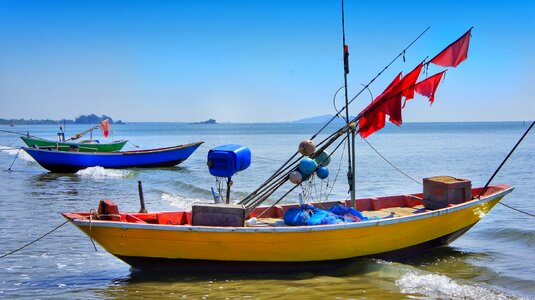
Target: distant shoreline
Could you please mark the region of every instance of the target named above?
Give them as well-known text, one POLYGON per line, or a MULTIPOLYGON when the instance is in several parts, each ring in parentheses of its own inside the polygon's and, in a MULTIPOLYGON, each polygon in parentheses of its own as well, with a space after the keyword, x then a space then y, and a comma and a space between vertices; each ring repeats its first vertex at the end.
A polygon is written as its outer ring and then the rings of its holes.
MULTIPOLYGON (((402 124, 466 124, 489 123, 524 123, 528 125, 534 120, 507 120, 503 121, 435 121, 431 122, 427 121, 417 122, 405 122, 402 124)), ((259 124, 261 125, 278 124, 313 125, 324 124, 326 123, 315 122, 317 123, 311 122, 310 123, 294 121, 277 121, 272 122, 217 122, 216 125, 246 125, 259 124)), ((129 121, 127 122, 115 122, 114 125, 137 124, 184 124, 193 125, 204 124, 199 122, 171 121, 129 121)), ((63 122, 53 121, 49 123, 15 123, 14 126, 23 125, 63 125, 63 122)), ((97 123, 72 123, 64 123, 70 125, 96 125, 97 123)), ((12 123, 4 123, 0 122, 0 126, 10 127, 12 123)), ((332 124, 336 126, 341 124, 332 124)), ((388 127, 393 124, 387 124, 388 127)))
POLYGON ((114 122, 111 117, 104 115, 100 116, 100 117, 94 114, 88 115, 81 115, 77 117, 73 120, 67 119, 56 120, 46 119, 29 119, 29 120, 21 118, 17 119, 6 119, 0 118, 0 125, 7 125, 11 126, 22 125, 43 125, 80 124, 92 125, 97 124, 101 121, 108 118, 111 124, 125 124, 120 120, 114 122))

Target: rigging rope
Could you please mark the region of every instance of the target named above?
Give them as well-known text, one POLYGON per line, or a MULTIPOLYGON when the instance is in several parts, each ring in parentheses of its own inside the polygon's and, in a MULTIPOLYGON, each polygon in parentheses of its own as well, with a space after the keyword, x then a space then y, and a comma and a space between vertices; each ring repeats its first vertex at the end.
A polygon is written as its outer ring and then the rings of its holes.
MULTIPOLYGON (((301 184, 297 184, 299 185, 295 185, 278 199, 277 201, 257 216, 258 217, 262 216, 264 213, 272 208, 280 202, 298 186, 301 184)), ((346 135, 338 144, 332 152, 326 159, 330 158, 338 149, 342 144, 344 144, 348 136, 346 135)), ((259 201, 254 202, 252 206, 248 207, 248 210, 251 211, 265 200, 265 199, 259 199, 259 201)), ((287 178, 283 178, 283 180, 279 187, 283 184, 285 183, 287 178)), ((268 194, 266 197, 267 199, 267 197, 272 194, 268 194)))
POLYGON ((3 132, 17 134, 22 136, 26 136, 30 134, 18 132, 15 131, 5 130, 0 129, 0 132, 3 132))
POLYGON ((477 197, 478 198, 484 193, 489 185, 505 163, 513 153, 525 137, 533 127, 535 124, 535 119, 532 123, 515 145, 502 162, 499 166, 495 171, 477 197))
MULTIPOLYGON (((478 199, 484 193, 494 178, 500 170, 505 163, 513 153, 521 142, 522 142, 525 137, 533 127, 535 124, 535 119, 532 123, 515 145, 492 175, 486 184, 481 190, 477 197, 478 199)), ((535 217, 535 215, 526 212, 515 208, 505 204, 498 202, 500 204, 514 210, 530 216, 535 217)))
POLYGON ((135 148, 139 148, 139 146, 130 141, 127 141, 135 147, 135 148))
POLYGON ((368 139, 363 138, 364 141, 386 162, 396 170, 408 178, 417 183, 421 185, 423 184, 419 181, 410 176, 398 168, 387 159, 372 146, 367 140, 368 139))
MULTIPOLYGON (((417 183, 421 185, 423 184, 421 182, 416 180, 402 171, 394 165, 389 161, 370 144, 367 140, 368 139, 363 139, 382 159, 390 165, 396 170, 408 178, 417 183)), ((508 208, 527 215, 533 217, 535 217, 535 215, 530 213, 513 207, 509 205, 500 202, 497 203, 500 204, 508 208)), ((530 127, 526 132, 519 142, 511 152, 508 156, 512 153, 516 147, 531 128, 533 126, 533 122, 530 127)), ((490 179, 489 182, 485 187, 486 188, 490 183, 490 179)), ((479 198, 481 194, 476 197, 479 198)), ((494 175, 491 177, 494 177, 495 173, 494 175)))
POLYGON ((22 151, 22 147, 20 148, 19 149, 15 157, 10 166, 7 170, 7 171, 11 171, 11 169, 16 160, 17 159, 20 152, 21 149, 22 151))
MULTIPOLYGON (((365 90, 385 71, 400 57, 404 55, 405 51, 409 49, 414 43, 430 29, 430 26, 429 26, 401 52, 389 63, 367 84, 350 100, 348 101, 348 105, 350 104, 365 90)), ((341 111, 345 109, 345 105, 317 132, 309 139, 313 139, 327 127, 337 116, 341 111)))
POLYGON ((58 229, 70 221, 68 220, 66 221, 40 237, 31 242, 8 253, 1 256, 0 255, 0 259, 3 258, 4 258, 17 252, 29 246, 45 237, 58 229))
MULTIPOLYGON (((302 155, 295 159, 299 153, 297 150, 286 162, 267 179, 254 191, 238 203, 246 205, 250 202, 255 202, 254 198, 256 197, 258 192, 262 189, 271 181, 278 177, 296 164, 302 157, 302 155)), ((371 84, 400 57, 418 40, 428 31, 430 27, 428 27, 393 59, 367 84, 347 103, 347 105, 351 104, 364 90, 368 89, 371 84)), ((324 147, 320 151, 324 150, 338 138, 341 136, 339 132, 344 133, 351 129, 349 125, 353 122, 345 121, 350 123, 340 130, 331 134, 329 137, 317 145, 318 146, 328 141, 328 145, 324 147), (331 138, 338 135, 334 140, 331 138)), ((321 128, 310 138, 312 140, 318 136, 334 119, 338 117, 340 112, 346 108, 346 106, 344 106, 321 128)), ((354 122, 359 118, 357 117, 352 121, 354 122)))
POLYGON ((340 160, 338 166, 339 166, 335 176, 333 184, 331 185, 331 189, 329 191, 327 195, 330 195, 337 181, 338 176, 341 169, 341 162, 342 162, 345 151, 345 143, 344 145, 344 149, 342 149, 340 160))
MULTIPOLYGON (((238 203, 244 205, 251 210, 265 200, 274 192, 286 182, 290 171, 283 173, 289 169, 293 170, 303 155, 296 159, 294 159, 299 152, 295 152, 293 156, 256 190, 238 203), (294 160, 292 163, 284 168, 286 164, 290 162, 293 158, 294 160), (261 192, 262 196, 258 196, 259 191, 263 189, 265 190, 261 192), (267 189, 265 185, 269 186, 267 189)), ((341 137, 345 135, 347 136, 341 140, 351 137, 348 133, 356 130, 357 122, 373 108, 375 107, 371 103, 367 108, 362 111, 348 123, 338 130, 333 133, 322 141, 316 146, 316 152, 309 157, 313 159, 318 155, 324 151, 341 137)), ((398 93, 387 98, 380 99, 375 105, 375 106, 391 98, 396 96, 413 87, 415 85, 411 85, 398 93)), ((283 198, 296 188, 294 187, 283 196, 283 198)), ((340 147, 339 143, 331 155, 340 147)))
POLYGON ((500 204, 506 207, 516 211, 527 215, 533 217, 535 217, 535 215, 521 210, 505 204, 501 202, 498 202, 498 204, 500 204))

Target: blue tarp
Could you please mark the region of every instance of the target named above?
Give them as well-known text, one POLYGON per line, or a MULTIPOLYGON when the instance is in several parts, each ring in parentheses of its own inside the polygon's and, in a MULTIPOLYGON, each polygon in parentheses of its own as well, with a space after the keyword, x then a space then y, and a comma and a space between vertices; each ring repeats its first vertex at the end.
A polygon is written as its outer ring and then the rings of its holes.
POLYGON ((352 208, 342 204, 335 205, 327 210, 321 209, 308 204, 304 204, 299 207, 294 207, 285 212, 284 219, 285 223, 289 225, 296 226, 317 225, 332 224, 347 223, 365 221, 378 218, 368 218, 362 215, 362 213, 352 208))

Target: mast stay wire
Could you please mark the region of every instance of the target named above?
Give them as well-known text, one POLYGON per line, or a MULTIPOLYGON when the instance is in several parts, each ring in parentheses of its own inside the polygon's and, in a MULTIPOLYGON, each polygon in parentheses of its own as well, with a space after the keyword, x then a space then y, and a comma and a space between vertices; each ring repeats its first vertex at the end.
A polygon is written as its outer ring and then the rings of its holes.
MULTIPOLYGON (((373 78, 371 79, 369 83, 364 86, 352 99, 348 101, 348 105, 350 104, 366 89, 385 71, 400 57, 405 55, 406 51, 430 29, 430 25, 426 29, 407 46, 393 59, 373 78)), ((258 189, 254 191, 248 196, 240 202, 246 202, 256 194, 261 188, 263 186, 274 178, 280 175, 284 171, 282 171, 287 165, 291 161, 298 156, 299 152, 297 150, 286 162, 267 179, 262 183, 258 189)), ((336 118, 337 118, 340 112, 345 109, 345 105, 325 124, 310 138, 312 140, 316 137, 336 118)), ((334 132, 331 136, 335 135, 334 132)), ((295 164, 295 160, 294 162, 291 164, 295 164)), ((301 157, 297 158, 300 159, 301 157)))
MULTIPOLYGON (((363 138, 363 139, 371 148, 372 149, 386 162, 396 170, 411 180, 415 182, 420 185, 422 185, 423 184, 419 181, 410 176, 401 170, 392 163, 387 159, 375 148, 371 145, 367 139, 363 138)), ((519 141, 512 150, 502 163, 498 169, 493 175, 482 191, 484 191, 488 186, 496 174, 518 145, 533 126, 535 124, 535 120, 530 127, 519 141)), ((527 215, 533 217, 535 217, 535 215, 525 211, 516 208, 501 202, 497 203, 500 204, 508 208, 527 215)), ((479 194, 477 198, 479 198, 480 197, 482 193, 479 194)))
POLYGON ((22 149, 22 147, 18 149, 17 153, 10 166, 6 171, 11 171, 11 169, 19 155, 19 154, 22 149))
MULTIPOLYGON (((256 190, 237 204, 242 204, 249 208, 253 208, 257 206, 266 199, 288 179, 289 172, 285 175, 278 172, 284 168, 285 171, 295 166, 299 160, 303 155, 293 161, 291 165, 284 167, 290 160, 284 165, 280 167, 278 171, 267 180, 256 190), (269 191, 264 190, 261 197, 257 197, 257 193, 265 187, 265 185, 273 185, 273 182, 269 183, 272 179, 279 177, 275 180, 277 183, 277 187, 269 191)), ((313 158, 317 155, 322 152, 335 142, 338 139, 344 135, 349 131, 356 131, 356 122, 360 120, 372 107, 369 106, 362 111, 349 122, 341 128, 330 135, 316 146, 316 151, 311 158, 313 158)), ((281 197, 283 198, 288 195, 296 187, 294 187, 281 197)), ((410 86, 397 93, 400 94, 414 86, 410 86)), ((293 159, 300 152, 295 152, 291 159, 293 159)), ((329 156, 331 155, 339 148, 340 143, 329 156)), ((349 138, 348 134, 343 140, 349 138)))
POLYGON ((31 245, 47 236, 55 231, 69 222, 69 220, 67 220, 53 229, 42 235, 36 239, 14 250, 8 253, 1 255, 0 258, 1 259, 11 255, 31 245))
MULTIPOLYGON (((371 79, 369 83, 364 86, 359 92, 348 101, 348 105, 352 103, 357 97, 361 95, 364 90, 366 89, 385 71, 400 57, 404 55, 405 55, 406 50, 407 50, 422 36, 430 29, 430 26, 429 26, 415 39, 404 49, 389 63, 373 78, 371 79)), ((331 118, 328 122, 313 135, 310 139, 313 139, 327 127, 337 116, 340 112, 345 109, 345 106, 338 111, 336 115, 331 118)))
MULTIPOLYGON (((350 131, 356 131, 357 122, 372 109, 379 104, 395 96, 394 95, 384 99, 380 99, 373 107, 373 102, 356 116, 352 120, 337 131, 334 132, 316 146, 316 152, 309 157, 314 158, 330 146, 337 140, 350 131)), ((264 184, 269 184, 272 178, 280 177, 277 180, 281 182, 276 189, 281 186, 288 178, 284 176, 281 177, 281 173, 276 172, 256 190, 237 204, 245 204, 248 208, 252 207, 252 209, 268 198, 267 197, 276 190, 274 190, 269 193, 265 192, 263 197, 257 197, 257 192, 264 188, 264 184)), ((414 87, 414 84, 408 87, 407 87, 398 93, 396 95, 401 94, 405 91, 414 87)), ((282 196, 283 198, 289 194, 294 188, 292 188, 289 192, 282 196)), ((333 151, 331 155, 339 148, 339 144, 333 151)), ((278 169, 279 171, 285 167, 286 163, 278 169)), ((291 164, 295 165, 299 159, 299 158, 291 164)), ((296 152, 292 158, 296 156, 300 152, 296 152)), ((292 167, 291 165, 286 167, 286 170, 292 167)), ((348 134, 345 138, 349 138, 348 134)), ((423 59, 422 63, 426 61, 423 59)), ((303 158, 303 155, 299 156, 303 158)))
POLYGON ((371 149, 373 149, 376 153, 378 155, 387 163, 400 173, 408 178, 413 181, 420 185, 422 185, 422 183, 404 172, 397 167, 386 158, 375 148, 369 143, 366 138, 363 138, 363 139, 371 149))

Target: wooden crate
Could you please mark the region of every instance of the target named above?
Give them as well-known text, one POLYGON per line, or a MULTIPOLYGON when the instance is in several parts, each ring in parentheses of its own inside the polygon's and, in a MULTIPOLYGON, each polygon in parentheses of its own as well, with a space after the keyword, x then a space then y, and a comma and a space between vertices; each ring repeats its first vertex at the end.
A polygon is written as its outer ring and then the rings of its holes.
POLYGON ((424 206, 428 209, 438 209, 446 207, 451 204, 458 204, 472 199, 471 187, 471 181, 466 179, 461 179, 449 176, 436 176, 436 177, 423 178, 424 191, 423 192, 424 199, 423 197, 424 206))
POLYGON ((203 226, 223 226, 242 227, 244 226, 246 210, 243 205, 223 204, 199 203, 194 203, 192 210, 192 225, 203 226))

